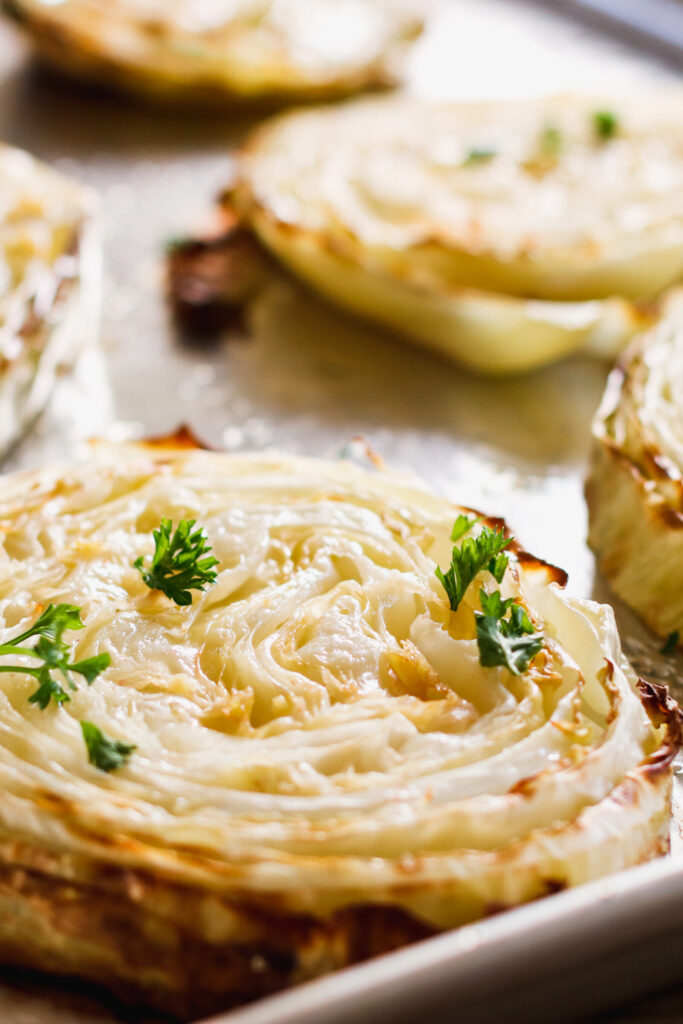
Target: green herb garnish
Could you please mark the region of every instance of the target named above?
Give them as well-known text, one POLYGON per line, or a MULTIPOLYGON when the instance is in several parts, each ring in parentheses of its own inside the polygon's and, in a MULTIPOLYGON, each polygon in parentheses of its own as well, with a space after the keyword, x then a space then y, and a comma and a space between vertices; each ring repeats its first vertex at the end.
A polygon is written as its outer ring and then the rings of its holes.
POLYGON ((614 112, 607 110, 595 110, 592 115, 594 130, 597 137, 602 141, 607 141, 613 138, 617 133, 619 129, 619 121, 617 116, 614 112))
POLYGON ((95 725, 87 721, 81 721, 80 724, 83 736, 87 749, 90 763, 103 772, 111 772, 125 765, 136 748, 135 745, 129 744, 119 740, 114 740, 108 737, 95 725))
POLYGON ((491 161, 497 154, 497 150, 490 148, 473 148, 468 151, 462 163, 463 166, 473 166, 491 161))
POLYGON ((36 703, 41 709, 45 710, 53 699, 57 705, 72 699, 61 683, 65 683, 73 690, 77 689, 71 673, 83 676, 89 686, 110 663, 110 655, 105 653, 77 662, 69 662, 69 645, 62 639, 64 631, 83 629, 83 623, 80 616, 80 608, 66 604, 50 605, 29 629, 0 646, 0 655, 20 655, 34 658, 44 663, 37 667, 13 664, 0 666, 0 672, 17 672, 33 676, 39 683, 37 690, 28 698, 31 703, 36 703), (33 637, 39 637, 34 647, 22 646, 33 637))
POLYGON ((211 550, 206 536, 201 528, 193 530, 196 521, 181 519, 175 531, 171 519, 162 518, 159 529, 153 531, 155 548, 150 571, 144 570, 144 560, 141 555, 133 564, 140 572, 148 588, 160 590, 179 606, 190 605, 192 601, 191 589, 203 591, 208 584, 212 584, 218 579, 213 567, 219 564, 216 558, 208 554, 211 550))
MULTIPOLYGON (((503 530, 493 530, 485 526, 477 537, 466 537, 460 547, 454 546, 452 550, 451 565, 445 573, 438 567, 434 572, 447 593, 452 611, 456 611, 468 588, 479 572, 485 569, 492 573, 497 582, 501 582, 508 564, 508 556, 503 554, 504 548, 510 544, 512 537, 505 537, 503 530)), ((454 525, 452 539, 457 540, 464 532, 462 520, 468 517, 459 516, 454 525)), ((468 530, 476 521, 468 521, 468 530)))
POLYGON ((540 138, 540 148, 543 155, 551 157, 555 157, 561 152, 564 142, 562 134, 558 126, 552 123, 547 123, 543 129, 540 138))
POLYGON ((482 588, 480 592, 481 612, 475 612, 476 630, 480 664, 485 667, 501 666, 506 668, 515 676, 521 675, 528 667, 531 661, 543 647, 543 635, 535 631, 534 627, 524 608, 513 599, 502 600, 499 590, 489 594, 482 588))
POLYGON ((660 650, 662 654, 667 655, 672 654, 676 649, 679 643, 680 635, 678 630, 673 630, 668 636, 660 650))
POLYGON ((455 542, 461 538, 464 534, 468 532, 477 524, 482 521, 483 517, 468 516, 460 513, 455 522, 451 532, 451 541, 455 542))

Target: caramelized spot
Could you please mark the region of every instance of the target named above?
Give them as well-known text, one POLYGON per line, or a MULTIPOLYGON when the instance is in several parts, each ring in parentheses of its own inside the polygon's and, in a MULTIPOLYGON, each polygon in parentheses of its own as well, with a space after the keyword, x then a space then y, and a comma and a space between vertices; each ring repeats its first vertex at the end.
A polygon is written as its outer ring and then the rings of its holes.
POLYGON ((638 688, 643 705, 654 725, 658 726, 667 725, 672 742, 680 745, 683 740, 683 714, 675 701, 670 695, 666 685, 657 684, 640 677, 638 681, 638 688))
POLYGON ((607 657, 605 660, 605 666, 598 671, 597 676, 598 680, 604 688, 608 695, 610 704, 609 711, 606 718, 606 724, 609 724, 616 719, 618 712, 619 691, 617 685, 613 682, 614 672, 614 665, 607 657))
POLYGON ((519 547, 517 543, 513 541, 509 548, 514 551, 518 560, 523 567, 528 570, 541 569, 549 576, 549 582, 557 583, 560 587, 565 588, 568 578, 567 572, 533 555, 519 547))
POLYGON ((172 450, 176 449, 199 450, 213 450, 210 445, 199 439, 188 425, 182 424, 173 432, 169 434, 149 437, 144 439, 144 445, 151 448, 172 450))
POLYGON ((532 796, 538 785, 539 777, 545 773, 540 772, 533 775, 521 779, 510 788, 509 793, 524 796, 532 796))
POLYGON ((386 667, 386 677, 384 683, 389 693, 393 696, 409 695, 424 701, 443 699, 453 695, 449 687, 440 681, 438 674, 417 647, 409 639, 400 642, 400 650, 387 651, 384 656, 386 667))
POLYGON ((234 328, 240 330, 244 328, 244 310, 268 278, 272 264, 270 258, 251 231, 242 225, 230 208, 221 208, 218 232, 182 240, 169 247, 167 262, 167 291, 176 322, 183 332, 206 337, 216 336, 223 330, 234 328))

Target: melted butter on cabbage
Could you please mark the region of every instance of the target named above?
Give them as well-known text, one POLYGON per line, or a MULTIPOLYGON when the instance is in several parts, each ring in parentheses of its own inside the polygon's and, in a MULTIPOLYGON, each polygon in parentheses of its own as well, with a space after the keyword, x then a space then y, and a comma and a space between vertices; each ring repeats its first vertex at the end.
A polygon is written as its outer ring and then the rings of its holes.
POLYGON ((525 603, 547 643, 523 677, 480 667, 473 619, 479 585, 492 585, 484 572, 454 614, 433 572, 450 559, 450 529, 458 510, 406 478, 361 470, 347 463, 264 455, 158 454, 142 448, 101 453, 95 462, 5 479, 0 490, 0 642, 29 625, 48 602, 78 604, 86 628, 70 636, 74 659, 108 652, 112 663, 89 689, 83 684, 64 707, 41 711, 27 702, 32 680, 18 673, 3 675, 0 687, 0 822, 10 834, 70 852, 108 855, 92 844, 98 834, 136 840, 114 851, 117 858, 222 889, 279 893, 293 909, 321 912, 358 900, 399 902, 438 926, 479 915, 488 899, 530 899, 550 872, 569 885, 658 852, 667 829, 668 781, 651 784, 641 766, 665 741, 665 727, 654 727, 645 711, 607 608, 562 597, 547 568, 512 557, 501 589, 525 603), (217 582, 183 608, 147 588, 132 562, 152 552, 152 532, 162 517, 198 519, 219 561, 217 582), (77 722, 91 720, 108 734, 137 745, 127 767, 105 777, 88 763, 77 722), (68 802, 69 813, 53 816, 40 810, 46 791, 68 802), (633 806, 622 807, 616 795, 627 784, 640 793, 633 806), (503 853, 521 862, 514 881, 498 861, 503 853), (417 855, 422 867, 408 878, 400 865, 417 855))

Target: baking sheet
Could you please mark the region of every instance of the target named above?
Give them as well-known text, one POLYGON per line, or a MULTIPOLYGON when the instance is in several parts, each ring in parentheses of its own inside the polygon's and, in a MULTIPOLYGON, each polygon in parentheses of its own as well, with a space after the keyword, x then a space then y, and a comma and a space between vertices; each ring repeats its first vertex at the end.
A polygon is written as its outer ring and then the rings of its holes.
MULTIPOLYGON (((506 517, 525 547, 569 570, 570 592, 610 599, 585 545, 586 515, 582 493, 591 418, 602 392, 608 367, 581 355, 517 380, 491 381, 471 376, 430 355, 330 310, 284 277, 273 280, 251 312, 248 333, 226 335, 211 347, 175 338, 162 295, 164 242, 195 224, 229 175, 229 151, 254 121, 254 113, 175 114, 134 107, 124 100, 67 85, 32 68, 22 41, 8 25, 0 27, 0 138, 25 148, 97 189, 102 196, 106 257, 103 348, 88 351, 75 375, 61 380, 47 414, 7 461, 7 468, 27 467, 78 453, 87 437, 97 435, 118 439, 168 431, 185 421, 209 443, 233 449, 274 446, 303 453, 334 455, 355 436, 362 435, 393 467, 415 471, 452 500, 506 517)), ((436 11, 432 26, 409 63, 410 88, 428 96, 509 96, 575 88, 597 94, 619 89, 638 91, 647 81, 675 81, 675 72, 545 10, 504 0, 453 0, 436 11)), ((115 1019, 91 993, 15 975, 0 988, 0 1021, 10 1024, 82 1024, 115 1019)), ((499 929, 515 929, 520 913, 550 915, 531 930, 560 944, 572 930, 560 924, 560 908, 589 898, 570 893, 505 916, 510 923, 492 921, 438 940, 451 958, 461 956, 469 934, 490 970, 503 961, 489 959, 499 929)), ((668 680, 679 695, 680 659, 660 657, 653 639, 624 608, 616 606, 625 646, 641 671, 668 680)), ((286 1016, 288 1010, 242 1011, 234 1021, 304 1021, 300 997, 293 995, 298 1016, 286 1016)), ((332 1020, 329 999, 319 1018, 311 1015, 318 1003, 310 995, 305 1021, 332 1020)), ((344 974, 346 991, 355 991, 351 978, 372 976, 375 964, 344 974)), ((670 899, 683 898, 683 885, 668 880, 670 899)), ((626 971, 611 996, 626 991, 626 971)), ((406 968, 396 966, 395 985, 406 968)))

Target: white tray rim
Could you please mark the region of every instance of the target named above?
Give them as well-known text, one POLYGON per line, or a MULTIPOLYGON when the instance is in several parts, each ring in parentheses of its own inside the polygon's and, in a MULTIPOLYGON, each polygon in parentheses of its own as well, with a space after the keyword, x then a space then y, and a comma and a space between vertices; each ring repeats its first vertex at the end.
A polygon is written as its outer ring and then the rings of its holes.
MULTIPOLYGON (((491 1011, 509 985, 517 986, 527 978, 550 978, 558 964, 578 974, 589 965, 623 955, 636 961, 659 940, 675 941, 683 978, 683 858, 671 855, 467 925, 261 1000, 249 1006, 208 1018, 200 1024, 341 1024, 352 1021, 394 1021, 425 1018, 417 1013, 421 1005, 454 1011, 465 1004, 473 1014, 479 1002, 491 1011)), ((629 989, 640 994, 676 977, 661 959, 662 972, 652 967, 632 979, 629 989)), ((612 993, 585 991, 579 1002, 586 1013, 624 1000, 624 990, 615 989, 612 993)))

